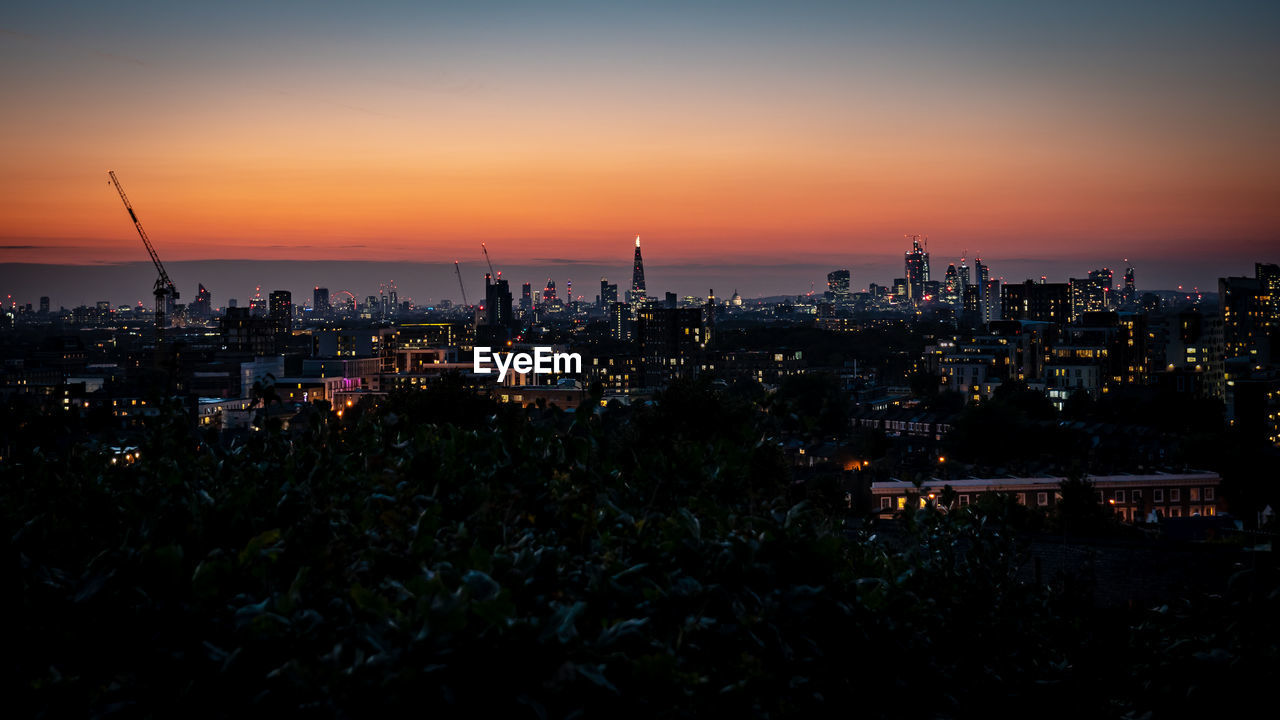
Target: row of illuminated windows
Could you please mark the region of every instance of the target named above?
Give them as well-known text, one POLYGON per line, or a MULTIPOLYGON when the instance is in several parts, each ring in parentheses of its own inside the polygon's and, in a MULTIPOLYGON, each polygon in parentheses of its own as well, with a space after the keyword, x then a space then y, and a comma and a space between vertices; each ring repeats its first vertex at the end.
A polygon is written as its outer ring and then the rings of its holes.
MULTIPOLYGON (((1215 501, 1215 487, 1192 487, 1187 489, 1189 502, 1210 502, 1215 501)), ((1116 503, 1125 503, 1130 501, 1136 504, 1140 504, 1143 498, 1143 489, 1135 489, 1128 491, 1121 489, 1113 490, 1111 499, 1116 503)), ((1152 499, 1154 503, 1165 503, 1165 488, 1153 488, 1152 493, 1152 499)), ((1182 502, 1181 488, 1169 488, 1168 493, 1168 502, 1182 502)), ((1108 502, 1104 491, 1100 490, 1095 492, 1099 503, 1108 502)))
MULTIPOLYGON (((1115 513, 1123 520, 1131 522, 1137 522, 1146 520, 1146 515, 1139 508, 1118 508, 1115 513)), ((1217 508, 1213 505, 1206 505, 1202 507, 1198 506, 1188 506, 1186 513, 1186 517, 1202 516, 1216 516, 1217 508)), ((1183 517, 1182 507, 1174 506, 1167 508, 1155 508, 1153 511, 1158 518, 1178 518, 1183 517)))
MULTIPOLYGON (((1215 502, 1215 487, 1193 487, 1188 489, 1188 501, 1193 502, 1215 502)), ((1140 488, 1131 491, 1117 490, 1113 492, 1114 503, 1126 503, 1126 497, 1132 498, 1133 503, 1140 504, 1144 493, 1140 488)), ((1045 507, 1049 505, 1049 491, 1034 493, 1035 505, 1045 507)), ((1170 488, 1167 501, 1173 503, 1181 502, 1181 488, 1170 488)), ((1165 503, 1165 490, 1161 488, 1152 489, 1152 498, 1155 503, 1165 503)), ((892 510, 895 504, 895 498, 886 496, 881 498, 881 510, 892 510)), ((959 494, 956 502, 960 506, 970 505, 970 494, 959 494)), ((1017 503, 1025 506, 1028 502, 1030 493, 1016 493, 1017 503)), ((899 511, 906 508, 907 496, 896 496, 896 506, 899 511)), ((1104 491, 1097 491, 1097 498, 1100 503, 1104 503, 1104 491)), ((1180 516, 1180 508, 1170 508, 1171 516, 1180 516)), ((926 504, 926 498, 922 497, 918 500, 922 509, 926 504)), ((1061 500, 1061 493, 1053 492, 1055 501, 1061 500)), ((1199 508, 1193 508, 1193 514, 1199 508)))
MULTIPOLYGON (((881 510, 886 511, 893 510, 895 503, 898 510, 906 510, 907 496, 882 496, 881 501, 881 510)), ((971 504, 971 494, 958 494, 957 499, 957 505, 963 507, 971 504)), ((1047 492, 1036 493, 1037 504, 1041 506, 1047 506, 1049 501, 1047 492)), ((935 496, 931 493, 928 498, 924 497, 918 498, 919 508, 924 508, 935 496)), ((1027 493, 1017 493, 1016 499, 1018 503, 1023 505, 1027 504, 1027 493)), ((1055 499, 1061 500, 1060 493, 1054 492, 1055 499)))

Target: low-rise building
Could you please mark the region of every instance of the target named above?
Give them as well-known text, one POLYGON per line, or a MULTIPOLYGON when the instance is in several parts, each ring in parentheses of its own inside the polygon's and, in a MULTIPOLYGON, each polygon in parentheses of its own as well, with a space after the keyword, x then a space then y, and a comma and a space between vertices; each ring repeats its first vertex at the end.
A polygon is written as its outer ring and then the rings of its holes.
MULTIPOLYGON (((1218 495, 1221 478, 1217 473, 1195 472, 1196 473, 1097 476, 1089 477, 1100 504, 1112 508, 1120 519, 1127 522, 1139 522, 1170 517, 1213 516, 1223 512, 1218 495)), ((878 507, 882 517, 906 509, 908 502, 921 506, 942 503, 944 489, 948 487, 956 493, 955 506, 962 507, 976 502, 979 496, 988 493, 1000 493, 1012 496, 1020 504, 1047 510, 1061 501, 1061 486, 1066 477, 1041 477, 973 478, 950 480, 933 478, 916 487, 913 483, 896 480, 872 483, 873 507, 878 507)))

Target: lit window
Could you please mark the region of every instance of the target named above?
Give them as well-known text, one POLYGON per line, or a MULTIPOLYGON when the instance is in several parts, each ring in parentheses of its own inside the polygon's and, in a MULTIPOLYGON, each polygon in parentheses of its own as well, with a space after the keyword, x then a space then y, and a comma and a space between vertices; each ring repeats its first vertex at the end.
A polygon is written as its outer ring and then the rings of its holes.
POLYGON ((1180 488, 1171 488, 1170 491, 1170 502, 1180 502, 1180 488))
POLYGON ((1189 501, 1194 502, 1199 502, 1200 498, 1200 488, 1189 488, 1189 501))

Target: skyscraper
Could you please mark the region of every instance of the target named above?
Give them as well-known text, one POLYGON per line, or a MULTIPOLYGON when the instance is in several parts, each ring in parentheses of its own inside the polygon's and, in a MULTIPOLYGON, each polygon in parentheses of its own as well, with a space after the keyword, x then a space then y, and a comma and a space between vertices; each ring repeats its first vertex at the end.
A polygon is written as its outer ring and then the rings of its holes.
POLYGON ((983 290, 982 319, 983 323, 989 323, 1000 318, 1001 312, 1001 279, 986 279, 983 284, 983 290))
POLYGON ((489 326, 496 328, 507 328, 513 324, 512 303, 513 298, 509 290, 509 282, 500 278, 493 280, 486 272, 486 298, 485 305, 487 322, 489 326))
POLYGON ((849 300, 850 282, 850 272, 846 269, 831 271, 827 276, 828 288, 826 295, 826 299, 838 305, 847 304, 849 300))
POLYGON ((960 305, 963 296, 958 273, 955 264, 951 262, 948 266, 945 276, 943 287, 944 299, 946 303, 954 307, 960 305))
POLYGON ((196 297, 189 309, 192 316, 197 319, 207 319, 212 315, 211 298, 211 294, 202 284, 198 284, 198 289, 196 297))
POLYGON ((999 298, 988 298, 989 274, 989 267, 983 264, 979 256, 975 261, 974 269, 975 273, 974 283, 977 290, 977 309, 982 322, 986 323, 999 318, 999 298), (994 302, 996 312, 990 312, 994 302))
POLYGON ((282 290, 270 292, 269 299, 269 318, 273 332, 277 334, 289 334, 292 330, 292 321, 293 311, 290 291, 282 290))
POLYGON ((522 292, 520 304, 521 311, 524 313, 528 313, 532 311, 533 305, 531 287, 531 283, 524 283, 522 286, 522 292))
POLYGON ((905 253, 905 270, 907 285, 907 299, 918 304, 923 301, 925 294, 925 283, 930 280, 929 271, 929 257, 927 252, 921 247, 920 236, 912 235, 913 249, 905 253))
POLYGON ((1088 276, 1090 280, 1095 282, 1102 290, 1104 302, 1104 307, 1110 307, 1115 304, 1112 294, 1114 287, 1114 275, 1111 269, 1106 268, 1090 271, 1088 276))
POLYGON ((628 303, 611 302, 608 308, 611 334, 615 340, 628 341, 632 339, 633 334, 632 308, 628 303))
POLYGON ((609 283, 606 277, 601 277, 601 284, 600 307, 603 309, 607 309, 610 303, 614 303, 618 301, 617 285, 609 283))
POLYGON ((268 312, 268 307, 267 298, 261 297, 260 286, 255 291, 254 295, 250 298, 249 305, 250 314, 254 316, 267 316, 268 312))
POLYGON ((313 292, 313 312, 315 317, 320 318, 328 317, 330 310, 329 289, 316 286, 313 292))
POLYGON ((646 297, 646 290, 639 235, 635 237, 635 250, 633 268, 633 274, 632 287, 628 298, 628 302, 638 302, 643 303, 646 297))

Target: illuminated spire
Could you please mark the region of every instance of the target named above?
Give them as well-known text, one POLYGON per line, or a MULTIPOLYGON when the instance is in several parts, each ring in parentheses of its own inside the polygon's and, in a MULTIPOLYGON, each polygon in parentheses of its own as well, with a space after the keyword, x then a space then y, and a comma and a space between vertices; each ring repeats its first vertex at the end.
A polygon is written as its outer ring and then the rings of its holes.
POLYGON ((634 301, 643 302, 646 296, 646 290, 639 236, 637 234, 633 267, 633 279, 631 291, 631 296, 634 301))

